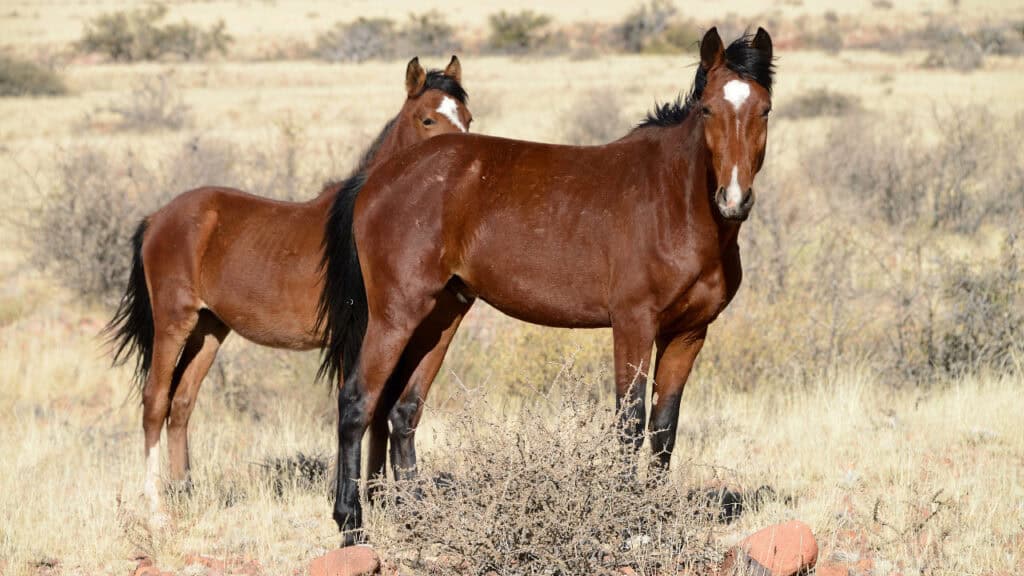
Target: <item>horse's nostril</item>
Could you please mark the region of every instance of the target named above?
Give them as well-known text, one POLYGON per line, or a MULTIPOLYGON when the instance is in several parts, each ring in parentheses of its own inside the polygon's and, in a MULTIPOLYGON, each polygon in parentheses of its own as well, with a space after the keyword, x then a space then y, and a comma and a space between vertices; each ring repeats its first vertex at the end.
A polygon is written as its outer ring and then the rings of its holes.
POLYGON ((749 204, 753 196, 753 192, 752 188, 748 188, 745 192, 740 205, 745 205, 749 204))

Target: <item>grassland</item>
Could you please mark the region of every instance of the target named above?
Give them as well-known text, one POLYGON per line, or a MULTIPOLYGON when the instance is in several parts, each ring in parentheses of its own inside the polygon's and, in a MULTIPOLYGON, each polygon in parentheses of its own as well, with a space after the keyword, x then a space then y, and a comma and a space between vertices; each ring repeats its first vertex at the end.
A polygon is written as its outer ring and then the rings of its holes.
MULTIPOLYGON (((259 561, 266 574, 291 574, 338 542, 323 477, 307 483, 269 471, 266 463, 303 454, 328 457, 334 452, 334 400, 326 386, 313 383, 316 355, 265 351, 232 336, 200 395, 190 430, 196 492, 173 500, 175 527, 163 534, 150 533, 144 524, 141 412, 126 370, 111 369, 97 333, 111 313, 109 300, 79 297, 73 281, 38 266, 39 231, 29 219, 52 195, 74 193, 61 166, 88 151, 103 153, 112 182, 143 166, 155 173, 171 172, 169 159, 198 142, 233 147, 232 168, 221 175, 269 183, 252 159, 296 154, 298 193, 261 188, 267 194, 312 196, 321 181, 346 174, 359 154, 401 103, 404 61, 335 65, 312 61, 262 61, 267 46, 302 40, 337 20, 422 8, 417 4, 189 2, 171 5, 171 15, 207 23, 224 16, 237 40, 237 57, 197 63, 110 64, 71 58, 62 70, 71 93, 60 98, 0 98, 0 443, 0 574, 127 574, 141 553, 179 571, 190 554, 259 561), (130 96, 141 80, 169 73, 192 118, 183 130, 129 131, 106 109, 130 96)), ((796 517, 812 525, 826 555, 848 561, 863 574, 1015 574, 1024 572, 1024 369, 1019 347, 1009 353, 1009 364, 956 373, 906 371, 918 352, 895 352, 899 333, 918 337, 925 318, 951 316, 943 271, 956 260, 979 274, 995 269, 1008 238, 1020 233, 1019 182, 1006 181, 1009 208, 966 232, 914 223, 892 227, 814 176, 814 161, 844 162, 819 151, 844 118, 773 119, 768 163, 754 218, 741 233, 748 274, 736 301, 714 327, 685 396, 673 481, 692 487, 774 488, 780 497, 713 532, 724 544, 768 523, 796 517)), ((1023 126, 1024 59, 993 56, 971 74, 920 67, 924 53, 779 51, 776 111, 820 86, 858 98, 864 117, 892 127, 911 126, 895 147, 913 150, 941 140, 951 118, 984 124, 978 145, 998 139, 1006 153, 981 158, 981 172, 1024 165, 1018 135, 1023 126)), ((626 130, 657 100, 667 100, 690 87, 693 56, 602 55, 594 59, 483 56, 461 57, 477 132, 558 143, 580 108, 626 130), (613 93, 614 109, 592 95, 613 93)), ((444 470, 449 424, 482 388, 490 391, 490 418, 503 418, 539 402, 536 391, 557 387, 567 370, 587 385, 597 406, 612 406, 609 333, 543 329, 518 323, 480 304, 468 317, 437 383, 419 435, 420 458, 428 468, 444 470)), ((52 54, 78 37, 84 19, 121 3, 7 2, 0 10, 0 42, 18 54, 52 54)), ((867 1, 833 5, 732 1, 683 7, 704 22, 730 11, 744 18, 766 13, 785 21, 834 9, 872 23, 888 19, 923 20, 925 11, 949 11, 947 2, 924 1, 883 11, 867 1)), ((631 7, 613 2, 540 6, 525 2, 482 2, 445 12, 457 24, 482 31, 487 15, 501 8, 541 8, 563 21, 616 21, 631 7)), ((1024 5, 978 0, 961 2, 957 12, 973 22, 1024 14, 1024 5)), ((984 196, 996 186, 980 175, 970 193, 984 196)), ((848 136, 872 147, 869 130, 848 136)))

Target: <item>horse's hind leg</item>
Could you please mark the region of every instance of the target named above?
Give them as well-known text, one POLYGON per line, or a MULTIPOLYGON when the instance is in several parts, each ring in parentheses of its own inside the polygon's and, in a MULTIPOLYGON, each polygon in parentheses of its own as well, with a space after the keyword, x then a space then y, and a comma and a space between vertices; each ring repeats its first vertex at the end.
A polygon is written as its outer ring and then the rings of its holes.
POLYGON ((231 330, 207 309, 199 312, 199 317, 195 327, 186 342, 172 379, 170 412, 167 424, 167 438, 171 480, 179 487, 190 488, 190 461, 188 441, 188 424, 200 387, 214 360, 221 344, 231 330))
POLYGON ((143 426, 145 442, 146 469, 144 487, 144 493, 150 503, 152 518, 155 527, 159 527, 167 521, 162 509, 160 458, 159 444, 162 428, 170 410, 170 392, 176 363, 186 341, 196 324, 198 317, 196 310, 183 307, 175 307, 170 310, 161 307, 156 300, 153 307, 155 332, 153 344, 152 365, 143 390, 143 426))
POLYGON ((345 545, 353 544, 361 536, 362 512, 359 496, 359 483, 361 476, 361 440, 377 409, 390 377, 415 329, 434 305, 434 298, 420 294, 387 294, 388 301, 381 303, 382 313, 375 315, 372 308, 358 363, 354 371, 345 378, 338 396, 338 473, 333 517, 343 535, 345 545))
POLYGON ((417 461, 415 449, 415 434, 429 390, 442 364, 448 348, 462 319, 473 304, 450 290, 446 290, 439 296, 437 306, 417 329, 409 343, 402 358, 402 365, 408 365, 412 372, 403 375, 408 381, 399 399, 390 410, 389 417, 391 424, 391 463, 395 479, 414 479, 417 473, 417 461))

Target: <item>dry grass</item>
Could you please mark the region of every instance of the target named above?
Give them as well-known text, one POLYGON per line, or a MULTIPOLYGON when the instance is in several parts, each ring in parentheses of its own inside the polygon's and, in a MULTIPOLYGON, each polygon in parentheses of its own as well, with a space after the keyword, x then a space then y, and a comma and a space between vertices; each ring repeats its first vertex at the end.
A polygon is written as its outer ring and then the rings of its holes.
MULTIPOLYGON (((54 574, 128 573, 138 552, 155 555, 161 566, 178 570, 188 554, 255 558, 268 574, 289 574, 338 542, 319 456, 334 453, 334 399, 313 381, 316 355, 264 351, 232 337, 201 394, 191 429, 196 491, 171 498, 176 524, 167 534, 152 534, 143 526, 141 416, 125 371, 110 370, 95 335, 111 310, 76 297, 75 274, 65 275, 63 287, 30 263, 27 211, 76 192, 62 180, 61 164, 87 152, 104 151, 94 181, 132 195, 132 178, 162 196, 211 178, 285 197, 310 197, 320 180, 343 174, 403 99, 404 60, 339 66, 307 61, 190 63, 175 66, 175 82, 192 111, 192 124, 180 131, 125 132, 91 112, 123 99, 138 82, 169 70, 159 63, 116 66, 79 63, 62 70, 72 95, 53 100, 0 99, 0 170, 6 186, 0 201, 0 392, 0 568, 5 575, 37 574, 49 563, 54 574), (181 160, 197 137, 204 162, 181 160)), ((732 487, 746 493, 769 484, 779 496, 728 525, 706 525, 720 547, 770 522, 799 517, 813 526, 826 554, 845 559, 875 558, 874 574, 982 574, 1024 572, 1024 431, 1020 422, 1023 355, 1011 346, 1002 364, 953 373, 928 369, 920 334, 953 326, 993 330, 998 324, 957 305, 972 300, 950 293, 1003 278, 993 274, 1020 207, 1007 190, 1008 210, 972 214, 969 235, 955 225, 894 227, 807 172, 808 158, 844 120, 826 116, 773 120, 767 171, 761 176, 755 218, 744 228, 745 287, 712 331, 684 401, 671 489, 732 487), (958 262, 977 283, 946 284, 958 262)), ((479 441, 520 431, 558 430, 565 406, 543 400, 579 386, 583 402, 612 407, 608 332, 552 330, 517 323, 480 304, 468 318, 438 380, 419 435, 420 459, 427 470, 468 474, 487 455, 479 441), (486 406, 464 388, 488 390, 486 406), (480 408, 467 428, 466 406, 480 408), (559 381, 569 361, 573 378, 559 381)), ((603 56, 594 60, 462 58, 477 131, 512 137, 563 142, 577 102, 591 102, 597 124, 582 137, 606 138, 600 118, 639 120, 654 98, 665 100, 686 89, 692 77, 689 56, 603 56)), ((986 96, 1024 92, 1023 61, 993 55, 967 78, 953 70, 922 70, 923 53, 842 52, 837 56, 780 49, 777 110, 823 87, 855 98, 874 123, 910 122, 925 149, 936 142, 935 110, 984 110, 1003 150, 997 167, 981 159, 981 172, 1024 164, 1011 133, 1019 127, 1020 99, 986 96)), ((233 12, 227 24, 244 56, 270 52, 274 45, 313 38, 334 22, 352 20, 342 7, 310 0, 302 8, 261 2, 233 12)), ((58 3, 43 11, 31 3, 12 3, 0 15, 0 38, 42 52, 77 38, 85 19, 121 5, 58 3)), ((619 3, 545 5, 483 2, 446 16, 457 28, 486 26, 486 16, 501 8, 547 10, 558 20, 617 22, 636 5, 619 3)), ((440 553, 444 541, 416 550, 416 542, 402 538, 402 508, 371 512, 380 541, 398 558, 440 553)), ((232 2, 174 4, 167 19, 213 23, 232 2)), ((867 0, 842 5, 838 17, 906 19, 905 7, 871 8, 867 0)), ((749 16, 763 9, 746 0, 689 7, 686 16, 704 21, 730 9, 749 16)), ((1006 10, 1000 3, 978 0, 960 5, 966 20, 1006 10)), ((824 10, 820 4, 786 2, 776 9, 782 20, 824 10)), ((600 412, 559 448, 600 437, 600 412)), ((494 453, 516 466, 549 449, 536 437, 522 456, 494 453)), ((995 193, 986 175, 966 198, 995 193)), ((390 16, 401 7, 367 8, 364 16, 390 16)))

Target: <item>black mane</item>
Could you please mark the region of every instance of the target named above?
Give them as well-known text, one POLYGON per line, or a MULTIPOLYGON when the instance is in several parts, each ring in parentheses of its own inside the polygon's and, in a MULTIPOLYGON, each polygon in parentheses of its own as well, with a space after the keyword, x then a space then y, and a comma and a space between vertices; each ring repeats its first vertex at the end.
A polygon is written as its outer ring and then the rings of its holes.
MULTIPOLYGON (((318 305, 316 330, 322 333, 322 356, 318 377, 333 382, 341 373, 350 373, 359 354, 367 323, 367 303, 355 243, 352 234, 352 224, 355 200, 367 178, 367 171, 387 135, 393 128, 397 119, 396 115, 383 129, 364 154, 355 172, 347 180, 329 185, 339 188, 329 212, 322 245, 323 253, 320 268, 323 280, 323 286, 318 305)), ((423 89, 414 96, 418 97, 428 90, 440 90, 465 105, 469 96, 459 82, 435 69, 427 73, 423 89)))
MULTIPOLYGON (((753 35, 745 34, 732 42, 725 51, 725 65, 743 79, 756 82, 763 87, 771 94, 774 71, 774 66, 771 55, 756 49, 752 46, 753 35)), ((646 127, 650 126, 667 127, 681 124, 702 96, 707 82, 707 73, 702 66, 698 65, 696 75, 690 91, 684 99, 681 94, 672 102, 655 105, 655 109, 640 123, 638 127, 646 127)))
POLYGON ((429 90, 439 90, 451 96, 464 105, 467 105, 468 94, 460 84, 455 79, 445 75, 441 70, 430 70, 426 75, 426 79, 423 87, 420 92, 416 94, 416 98, 429 90))

